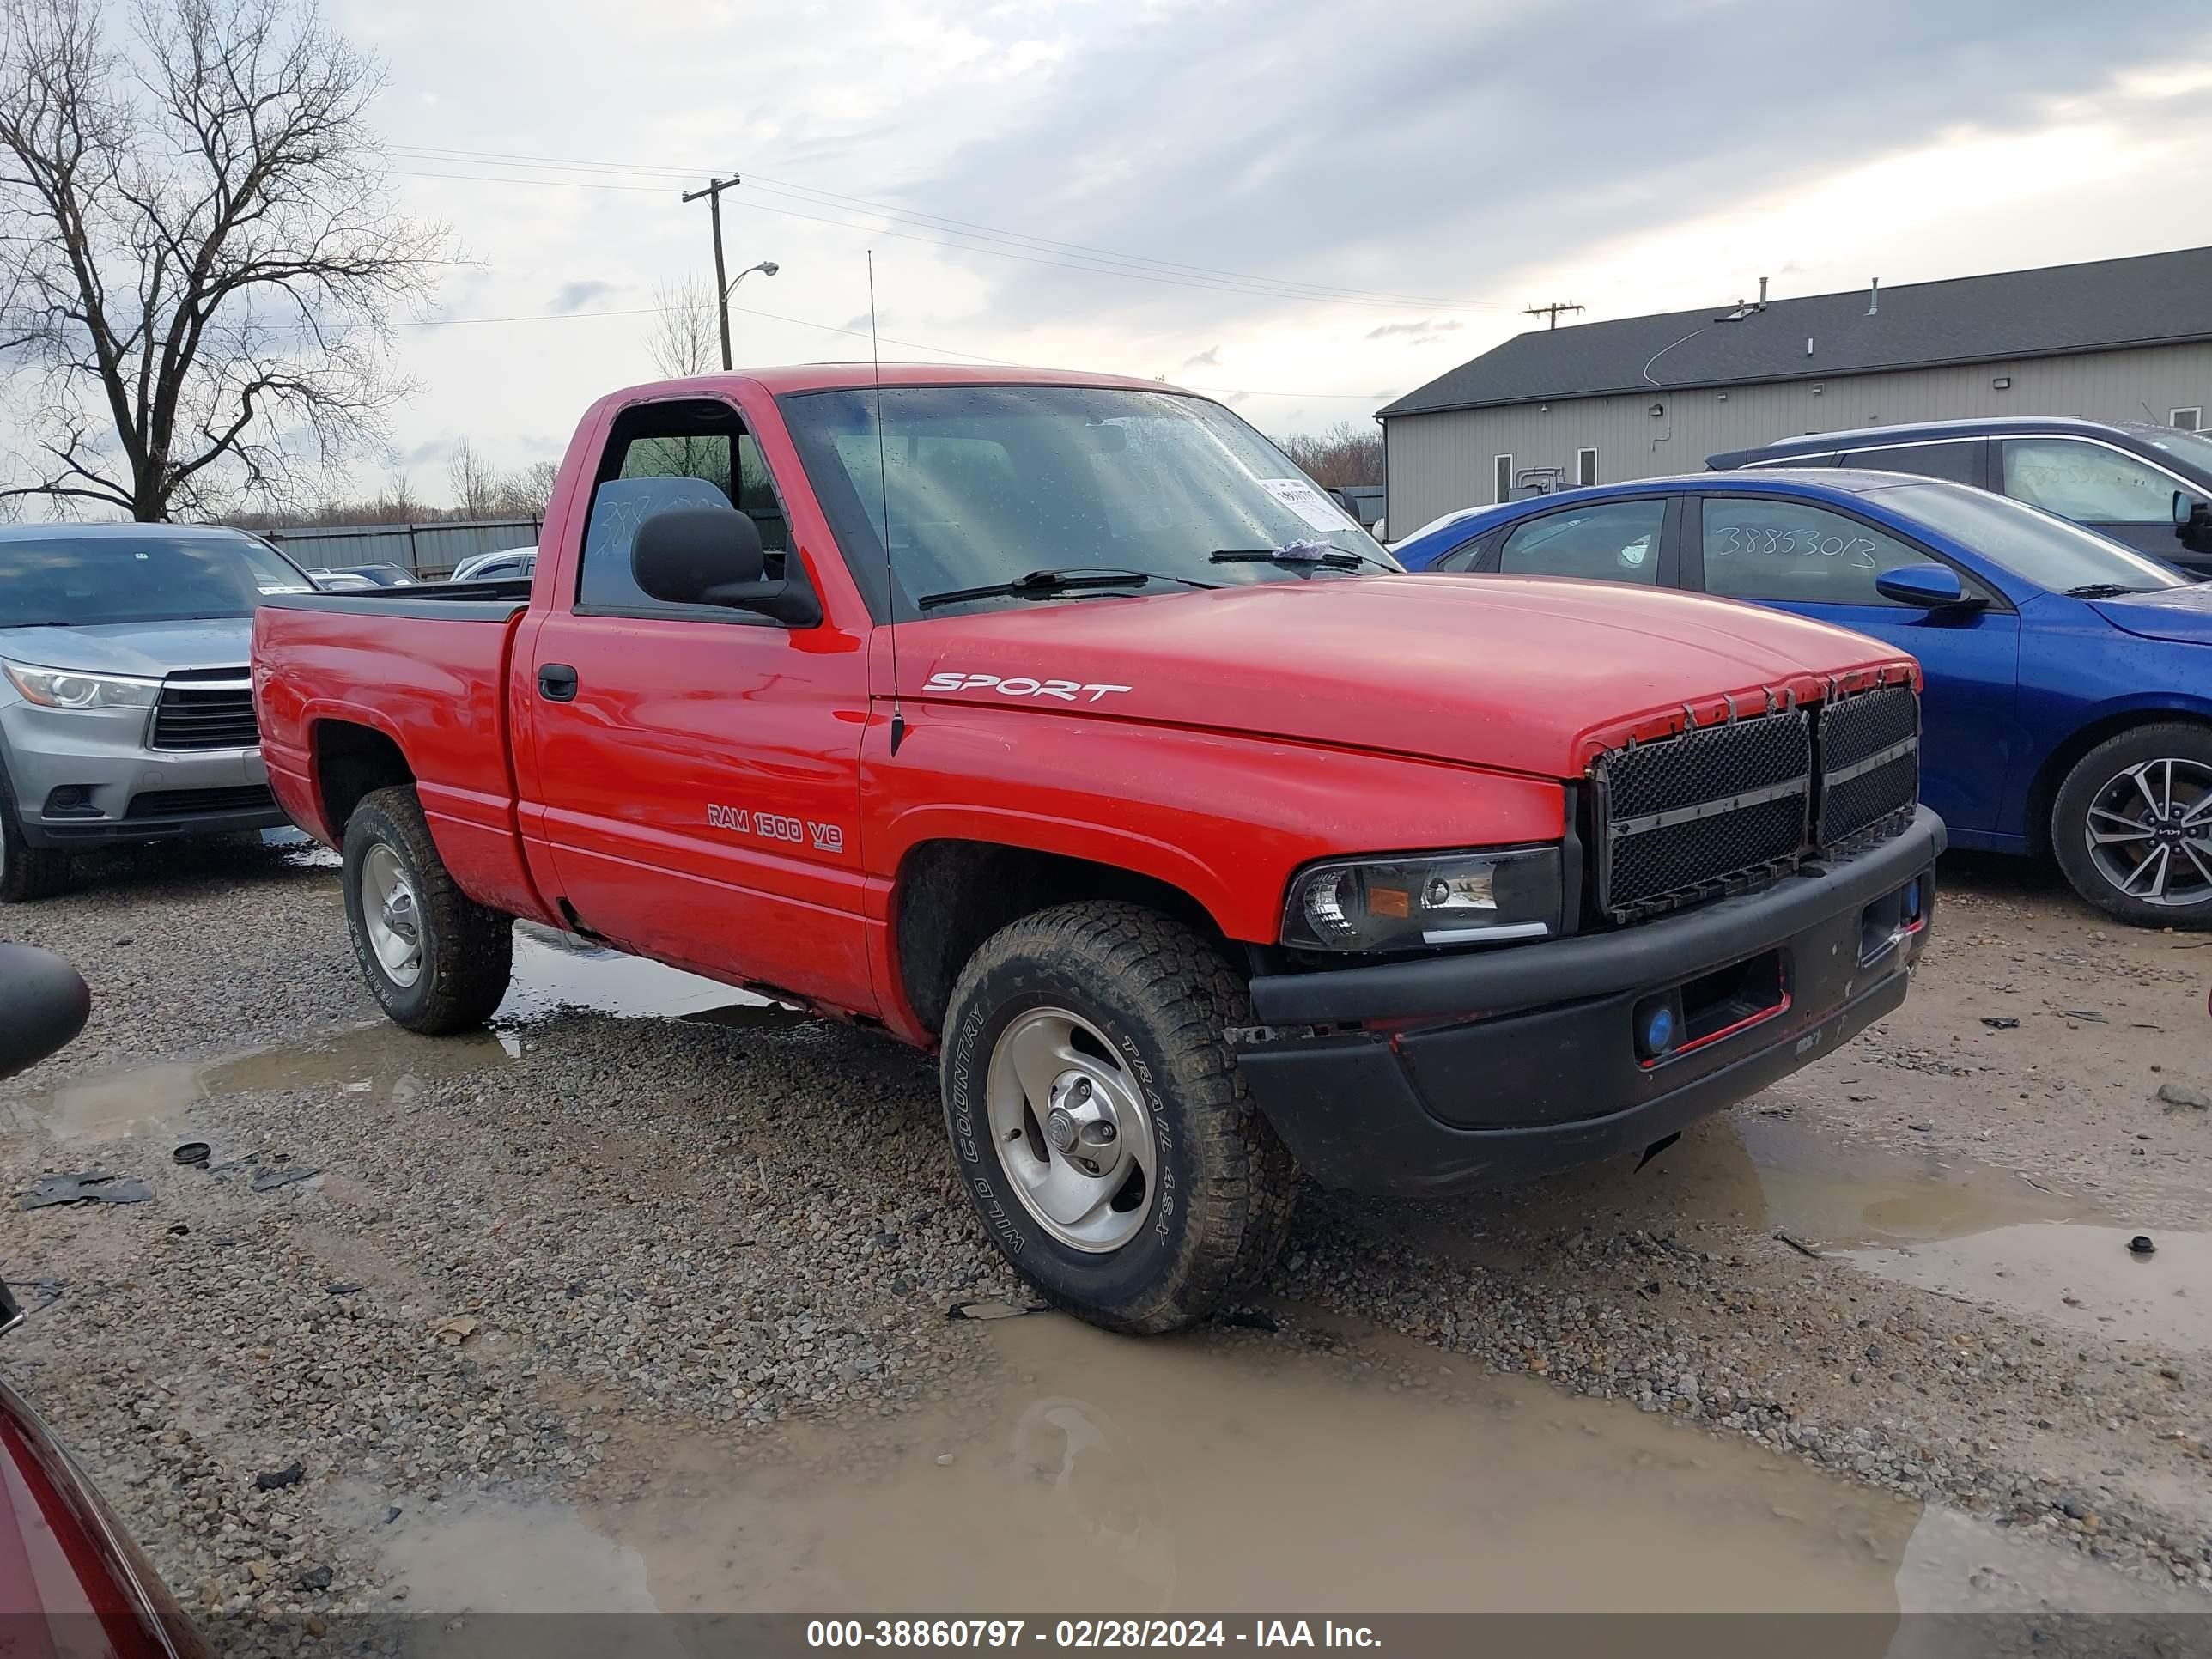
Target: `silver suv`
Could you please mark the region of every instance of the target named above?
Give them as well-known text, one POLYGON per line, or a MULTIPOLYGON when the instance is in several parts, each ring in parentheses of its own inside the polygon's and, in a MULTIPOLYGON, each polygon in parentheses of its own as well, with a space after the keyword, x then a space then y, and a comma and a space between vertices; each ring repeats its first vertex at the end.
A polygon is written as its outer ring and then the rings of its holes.
POLYGON ((285 822, 270 792, 260 751, 248 665, 252 611, 262 593, 313 592, 307 576, 264 543, 239 532, 210 527, 131 524, 0 527, 0 902, 46 896, 66 883, 72 852, 94 845, 258 830, 285 822))

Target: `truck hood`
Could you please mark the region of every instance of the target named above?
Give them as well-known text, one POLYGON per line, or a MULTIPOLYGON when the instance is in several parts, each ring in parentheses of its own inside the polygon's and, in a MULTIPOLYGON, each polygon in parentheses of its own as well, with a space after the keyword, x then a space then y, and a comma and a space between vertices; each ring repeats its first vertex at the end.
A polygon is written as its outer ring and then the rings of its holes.
POLYGON ((1149 721, 1413 755, 1557 779, 1578 777, 1602 750, 1681 728, 1692 710, 1699 724, 1764 709, 1770 696, 1800 700, 1917 673, 1910 657, 1863 635, 1759 606, 1613 584, 1543 578, 1393 575, 1277 582, 1126 599, 1081 599, 899 626, 901 687, 907 696, 1149 721))
POLYGON ((2212 644, 2212 582, 2202 582, 2123 598, 2093 602, 2093 608, 2108 622, 2127 632, 2145 638, 2190 643, 2212 644))
POLYGON ((245 666, 251 658, 252 618, 248 617, 153 623, 118 623, 76 627, 0 627, 0 657, 42 667, 159 679, 173 672, 245 666))

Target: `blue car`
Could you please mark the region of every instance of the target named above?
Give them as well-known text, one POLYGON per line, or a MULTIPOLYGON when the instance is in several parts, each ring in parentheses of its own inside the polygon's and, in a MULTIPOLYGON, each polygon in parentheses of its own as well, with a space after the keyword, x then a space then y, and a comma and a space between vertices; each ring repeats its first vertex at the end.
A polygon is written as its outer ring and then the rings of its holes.
POLYGON ((1407 569, 1638 582, 1756 602, 1856 630, 1908 649, 1925 670, 1921 798, 1948 822, 1952 845, 2055 857, 2072 884, 2091 902, 2132 925, 2212 928, 2212 590, 2112 540, 2023 503, 1958 483, 1888 472, 1760 469, 1582 489, 1502 505, 1436 526, 1393 550, 1407 569))

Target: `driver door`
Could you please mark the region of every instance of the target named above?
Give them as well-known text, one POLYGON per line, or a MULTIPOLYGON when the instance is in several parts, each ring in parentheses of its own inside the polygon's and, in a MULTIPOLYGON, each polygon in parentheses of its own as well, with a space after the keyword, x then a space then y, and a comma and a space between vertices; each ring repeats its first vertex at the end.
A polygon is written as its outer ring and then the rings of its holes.
POLYGON ((636 586, 629 562, 638 526, 658 511, 691 504, 733 504, 759 524, 772 577, 793 554, 777 484, 733 407, 695 398, 630 408, 613 422, 574 560, 556 572, 563 589, 530 644, 523 684, 532 736, 536 823, 573 922, 627 949, 723 978, 754 981, 865 1012, 873 1006, 861 921, 857 754, 866 702, 865 657, 858 641, 829 623, 793 629, 753 611, 656 601, 636 586))

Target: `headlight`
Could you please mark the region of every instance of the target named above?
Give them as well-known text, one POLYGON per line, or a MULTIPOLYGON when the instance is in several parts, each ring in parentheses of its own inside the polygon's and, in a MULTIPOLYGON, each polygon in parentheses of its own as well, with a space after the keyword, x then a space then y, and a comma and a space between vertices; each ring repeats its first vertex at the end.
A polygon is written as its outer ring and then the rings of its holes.
POLYGON ((27 665, 11 662, 0 662, 0 667, 24 697, 33 703, 52 708, 151 708, 159 697, 161 681, 89 674, 27 665))
POLYGON ((1557 933, 1563 914, 1560 854, 1556 846, 1423 856, 1333 861, 1302 871, 1291 884, 1281 932, 1285 945, 1338 951, 1370 951, 1452 946, 1540 938, 1557 933))

